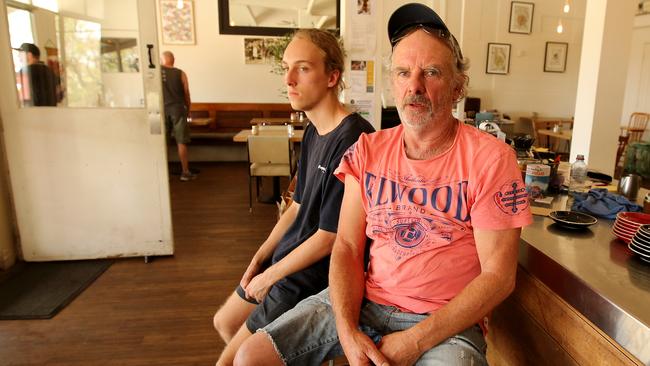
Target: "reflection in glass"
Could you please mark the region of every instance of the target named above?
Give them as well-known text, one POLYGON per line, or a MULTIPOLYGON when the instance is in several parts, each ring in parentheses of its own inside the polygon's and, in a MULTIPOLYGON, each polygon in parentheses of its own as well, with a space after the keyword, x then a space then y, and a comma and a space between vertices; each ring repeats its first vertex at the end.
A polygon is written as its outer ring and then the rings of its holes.
POLYGON ((102 105, 102 80, 100 54, 101 25, 99 23, 72 18, 63 17, 63 38, 65 45, 65 50, 67 86, 67 105, 71 107, 96 107, 102 105))
POLYGON ((102 1, 102 6, 80 6, 78 2, 62 2, 55 0, 23 0, 27 7, 13 0, 7 8, 9 30, 16 81, 16 90, 22 107, 53 105, 68 107, 133 107, 140 108, 144 106, 144 94, 138 40, 137 3, 133 1, 102 1), (44 65, 54 74, 56 94, 54 103, 43 104, 34 102, 33 91, 37 89, 33 69, 44 70, 44 65), (32 66, 33 56, 22 44, 31 44, 41 56, 36 60, 41 66, 32 66), (57 9, 66 15, 61 15, 52 10, 57 9))
POLYGON ((106 73, 125 72, 139 72, 139 54, 137 46, 137 42, 135 38, 106 38, 102 37, 101 42, 102 72, 106 73))

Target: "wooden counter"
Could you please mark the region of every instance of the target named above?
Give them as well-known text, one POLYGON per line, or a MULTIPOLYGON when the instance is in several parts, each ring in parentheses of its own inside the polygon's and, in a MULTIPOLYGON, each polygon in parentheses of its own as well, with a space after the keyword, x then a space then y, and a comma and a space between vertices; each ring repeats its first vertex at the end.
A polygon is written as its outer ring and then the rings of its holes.
POLYGON ((601 219, 587 231, 564 230, 547 217, 535 216, 534 223, 523 230, 520 248, 518 277, 515 292, 494 311, 490 324, 488 356, 491 365, 650 365, 650 267, 632 254, 611 232, 613 221, 601 219))

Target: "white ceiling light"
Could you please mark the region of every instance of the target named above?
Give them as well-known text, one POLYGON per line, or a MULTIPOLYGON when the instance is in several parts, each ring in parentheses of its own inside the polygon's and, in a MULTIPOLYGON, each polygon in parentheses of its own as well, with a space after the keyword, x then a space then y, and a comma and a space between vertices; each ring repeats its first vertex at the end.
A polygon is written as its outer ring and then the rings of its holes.
POLYGON ((563 12, 565 13, 569 13, 570 11, 570 4, 569 0, 566 0, 564 5, 563 8, 563 12))
POLYGON ((562 32, 563 34, 563 25, 561 19, 559 19, 558 24, 556 29, 557 33, 561 34, 562 32))
POLYGON ((177 3, 177 8, 179 9, 183 9, 184 3, 184 1, 182 0, 178 0, 177 3))

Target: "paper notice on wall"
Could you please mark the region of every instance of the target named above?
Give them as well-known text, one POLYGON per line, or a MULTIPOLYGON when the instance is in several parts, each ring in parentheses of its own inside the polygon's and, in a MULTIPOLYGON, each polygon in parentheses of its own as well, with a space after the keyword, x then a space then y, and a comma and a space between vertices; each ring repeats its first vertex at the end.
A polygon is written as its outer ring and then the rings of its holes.
POLYGON ((351 9, 351 39, 350 50, 363 50, 369 54, 373 54, 375 50, 376 39, 375 20, 375 0, 358 0, 348 2, 353 9, 351 9))
POLYGON ((349 94, 350 98, 350 105, 362 116, 372 123, 373 120, 373 106, 375 82, 374 75, 374 61, 368 60, 353 60, 351 61, 350 82, 350 90, 349 94))
POLYGON ((372 99, 351 99, 350 104, 354 109, 357 113, 367 120, 372 123, 374 119, 373 116, 373 104, 372 99))
POLYGON ((374 62, 365 60, 352 60, 351 63, 350 79, 351 87, 351 95, 355 95, 369 93, 374 93, 374 62))

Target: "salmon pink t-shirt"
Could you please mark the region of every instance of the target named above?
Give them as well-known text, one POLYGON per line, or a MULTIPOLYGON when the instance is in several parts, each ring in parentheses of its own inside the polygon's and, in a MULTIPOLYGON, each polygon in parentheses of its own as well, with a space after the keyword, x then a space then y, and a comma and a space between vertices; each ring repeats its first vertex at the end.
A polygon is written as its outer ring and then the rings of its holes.
POLYGON ((445 152, 429 160, 412 160, 405 155, 402 126, 363 135, 345 154, 335 175, 344 182, 346 174, 354 177, 360 183, 363 205, 366 215, 366 234, 372 241, 370 248, 370 259, 365 288, 365 298, 380 304, 395 306, 403 311, 415 313, 430 313, 445 305, 481 272, 473 232, 475 228, 494 230, 522 227, 532 222, 526 190, 516 160, 514 150, 492 136, 473 127, 459 124, 453 145, 445 152))

